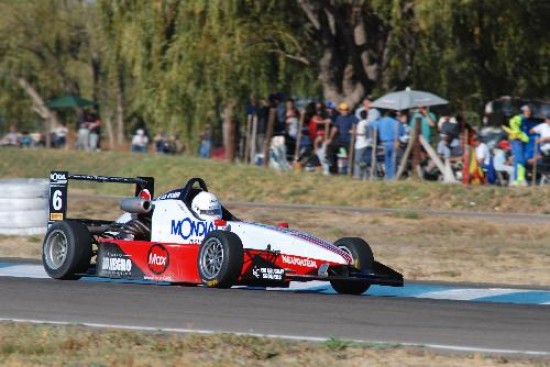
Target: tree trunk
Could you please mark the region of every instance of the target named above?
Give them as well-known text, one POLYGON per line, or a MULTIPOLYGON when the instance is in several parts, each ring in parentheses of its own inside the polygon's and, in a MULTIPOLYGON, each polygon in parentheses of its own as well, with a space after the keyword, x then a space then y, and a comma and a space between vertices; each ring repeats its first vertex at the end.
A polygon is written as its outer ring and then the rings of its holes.
POLYGON ((124 113, 123 94, 122 87, 120 82, 121 81, 117 82, 116 93, 116 143, 119 147, 124 143, 125 139, 124 132, 124 113))
POLYGON ((49 148, 51 147, 51 141, 50 134, 53 127, 59 123, 57 117, 45 104, 43 99, 37 91, 32 87, 28 81, 23 78, 18 78, 17 81, 20 86, 30 97, 32 101, 33 105, 33 110, 39 114, 44 120, 45 124, 44 128, 44 132, 46 143, 46 147, 49 148))
POLYGON ((110 108, 106 110, 104 110, 104 120, 108 138, 109 142, 109 149, 113 151, 116 145, 115 137, 113 125, 113 116, 112 111, 110 108))
POLYGON ((268 122, 265 135, 264 148, 264 153, 263 151, 264 157, 264 167, 269 167, 270 153, 271 140, 273 135, 275 125, 277 109, 273 107, 269 109, 268 122))
POLYGON ((410 77, 418 32, 409 20, 414 14, 413 2, 392 2, 391 11, 397 20, 390 26, 386 19, 368 2, 359 1, 345 2, 306 0, 297 0, 298 4, 308 19, 314 36, 321 47, 321 56, 317 61, 317 68, 325 99, 336 101, 344 100, 352 106, 358 104, 365 94, 370 94, 375 86, 385 81, 387 90, 406 82, 410 77), (391 27, 399 28, 398 34, 408 34, 406 43, 396 39, 396 29, 391 27), (397 56, 406 62, 397 68, 390 62, 397 56), (404 45, 397 51, 393 48, 398 41, 404 45))
POLYGON ((227 103, 223 109, 223 116, 222 114, 223 121, 222 125, 223 139, 225 150, 225 158, 231 162, 233 162, 235 158, 236 146, 236 133, 235 129, 236 125, 234 120, 233 113, 236 102, 232 100, 227 103))

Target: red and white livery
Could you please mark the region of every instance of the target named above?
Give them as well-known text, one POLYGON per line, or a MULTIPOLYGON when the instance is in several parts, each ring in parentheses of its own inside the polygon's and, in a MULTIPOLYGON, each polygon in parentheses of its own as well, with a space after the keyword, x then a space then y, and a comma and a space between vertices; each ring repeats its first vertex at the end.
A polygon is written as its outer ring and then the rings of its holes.
POLYGON ((201 178, 190 179, 185 186, 164 193, 153 200, 154 179, 150 177, 131 178, 81 175, 72 175, 64 171, 52 171, 50 177, 50 198, 49 227, 43 243, 43 261, 46 272, 54 279, 77 279, 84 276, 146 280, 190 284, 202 284, 208 287, 227 288, 236 285, 275 287, 288 287, 291 281, 326 280, 338 293, 361 294, 372 284, 395 286, 403 286, 403 275, 374 260, 370 246, 361 238, 347 237, 332 243, 304 232, 288 228, 288 224, 271 225, 240 220, 222 206, 220 219, 202 220, 191 208, 192 201, 199 193, 209 191, 201 178), (124 183, 135 185, 135 196, 121 200, 120 207, 126 213, 116 220, 67 219, 67 197, 69 180, 124 183))

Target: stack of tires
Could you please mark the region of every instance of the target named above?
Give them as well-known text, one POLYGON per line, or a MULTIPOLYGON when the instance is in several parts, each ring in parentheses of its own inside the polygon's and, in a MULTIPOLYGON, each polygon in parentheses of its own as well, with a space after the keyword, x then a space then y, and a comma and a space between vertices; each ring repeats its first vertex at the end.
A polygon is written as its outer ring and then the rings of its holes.
POLYGON ((44 234, 46 230, 48 203, 49 181, 44 179, 8 179, 0 180, 0 234, 9 235, 29 235, 44 234))

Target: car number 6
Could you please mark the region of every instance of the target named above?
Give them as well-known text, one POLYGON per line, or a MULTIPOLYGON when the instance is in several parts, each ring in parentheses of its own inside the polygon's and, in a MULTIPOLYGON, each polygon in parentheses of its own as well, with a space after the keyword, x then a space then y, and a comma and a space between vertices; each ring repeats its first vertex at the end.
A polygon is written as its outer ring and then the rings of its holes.
POLYGON ((52 201, 53 209, 57 211, 62 209, 62 194, 61 190, 56 190, 53 195, 52 197, 52 201))

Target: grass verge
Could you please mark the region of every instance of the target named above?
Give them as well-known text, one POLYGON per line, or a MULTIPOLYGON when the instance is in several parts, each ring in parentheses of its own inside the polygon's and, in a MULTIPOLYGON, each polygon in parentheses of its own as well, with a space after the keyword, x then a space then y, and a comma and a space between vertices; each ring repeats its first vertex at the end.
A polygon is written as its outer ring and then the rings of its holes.
MULTIPOLYGON (((409 180, 389 183, 356 181, 345 177, 327 177, 312 173, 298 172, 288 172, 282 173, 254 166, 201 159, 186 156, 142 155, 119 152, 100 152, 96 154, 74 151, 3 149, 0 165, 0 177, 47 177, 51 169, 62 169, 70 172, 98 175, 135 176, 152 176, 156 178, 157 193, 182 185, 189 178, 198 176, 205 179, 213 191, 219 194, 223 201, 238 201, 325 204, 367 207, 389 207, 410 209, 413 216, 413 210, 426 209, 502 212, 550 213, 550 200, 545 200, 550 194, 550 186, 527 188, 507 188, 488 186, 445 185, 440 183, 409 180)), ((73 183, 93 192, 119 195, 129 191, 118 185, 105 185, 73 183)))
POLYGON ((392 344, 366 343, 354 343, 336 339, 330 339, 323 343, 298 342, 229 334, 208 335, 192 334, 171 334, 160 332, 144 332, 117 330, 90 329, 82 326, 60 326, 12 323, 0 323, 0 364, 7 367, 32 366, 88 366, 92 367, 121 366, 280 366, 436 366, 444 367, 451 366, 548 366, 548 359, 507 356, 485 355, 478 353, 440 353, 424 348, 403 347, 392 344))

